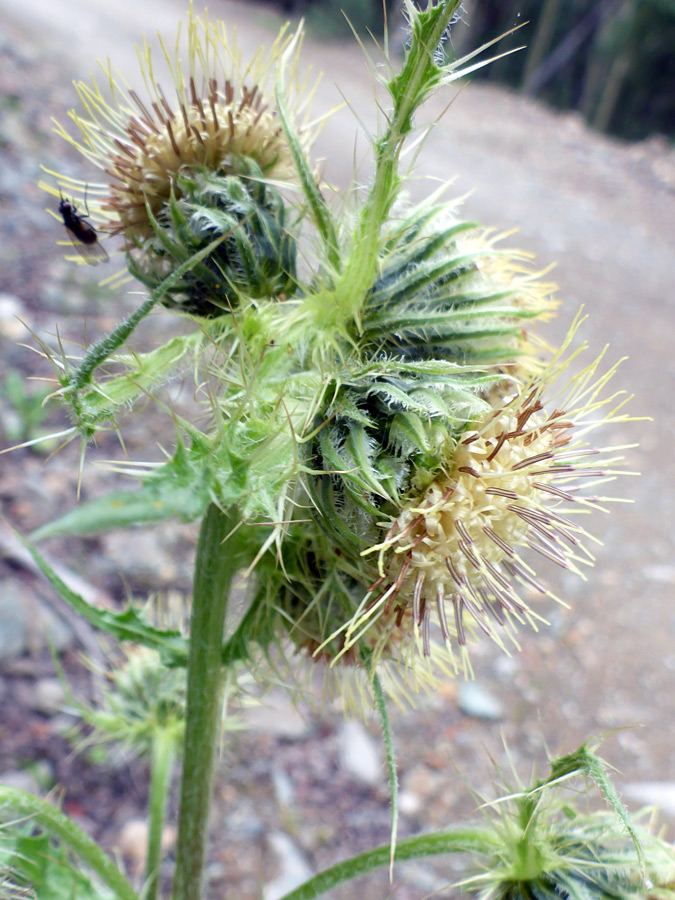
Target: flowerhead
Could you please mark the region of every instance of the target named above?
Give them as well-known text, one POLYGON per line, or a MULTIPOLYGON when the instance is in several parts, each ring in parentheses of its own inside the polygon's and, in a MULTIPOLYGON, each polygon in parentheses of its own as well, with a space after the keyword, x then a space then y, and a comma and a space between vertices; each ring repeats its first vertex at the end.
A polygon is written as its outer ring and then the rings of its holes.
POLYGON ((129 272, 151 289, 161 288, 161 304, 204 317, 221 316, 239 304, 240 298, 283 297, 295 291, 295 240, 287 226, 286 201, 278 187, 293 178, 293 157, 273 99, 273 82, 282 62, 287 84, 284 100, 298 146, 304 150, 312 140, 312 129, 303 117, 311 90, 297 78, 296 65, 301 39, 282 30, 271 49, 260 48, 248 65, 243 63, 240 52, 222 22, 196 18, 189 9, 184 57, 181 52, 180 29, 173 52, 159 39, 173 83, 172 89, 161 85, 147 41, 139 55, 144 92, 123 86, 108 64, 105 69, 107 92, 94 81, 75 85, 84 111, 69 114, 81 135, 78 141, 57 123, 57 131, 108 177, 108 184, 87 184, 55 174, 56 185, 41 184, 47 191, 86 206, 101 233, 123 236, 129 272), (182 276, 170 279, 182 265, 182 276), (204 262, 194 260, 201 250, 204 262))
MULTIPOLYGON (((504 634, 515 642, 514 629, 524 622, 535 627, 541 616, 530 605, 530 595, 554 597, 537 574, 538 563, 553 564, 580 575, 594 560, 588 544, 595 540, 579 519, 604 504, 594 487, 616 475, 620 448, 594 446, 587 437, 599 427, 628 419, 619 411, 626 399, 619 394, 606 395, 604 390, 615 369, 600 374, 601 356, 577 374, 568 373, 580 351, 566 355, 575 327, 560 351, 540 373, 524 382, 504 378, 487 392, 486 402, 472 414, 449 423, 446 415, 428 415, 436 430, 437 446, 432 456, 424 446, 407 447, 405 468, 391 436, 362 426, 359 436, 353 423, 341 438, 342 455, 318 452, 326 473, 321 477, 322 489, 313 492, 317 522, 347 554, 360 542, 363 576, 371 579, 352 617, 338 630, 343 654, 366 641, 377 657, 397 657, 408 666, 416 655, 446 663, 458 653, 460 666, 470 669, 466 649, 471 638, 482 631, 504 648, 504 634), (370 486, 364 479, 364 463, 357 467, 347 451, 360 444, 380 463, 371 467, 370 486), (389 445, 379 458, 372 449, 378 440, 389 445), (348 530, 354 539, 351 550, 344 538, 348 530), (391 472, 389 482, 372 474, 391 472)), ((415 434, 408 418, 407 440, 415 434)))
MULTIPOLYGON (((222 22, 196 18, 190 8, 186 31, 186 59, 180 53, 180 30, 173 52, 159 39, 173 83, 171 92, 162 87, 147 41, 139 52, 140 69, 146 95, 122 85, 109 64, 104 68, 108 97, 92 77, 91 83, 80 82, 75 86, 85 114, 71 111, 69 116, 80 132, 80 140, 74 138, 58 123, 56 131, 108 176, 109 184, 89 187, 96 207, 108 220, 108 232, 123 234, 129 246, 155 233, 147 210, 156 217, 172 195, 181 196, 177 178, 184 168, 227 174, 243 159, 254 161, 264 178, 282 182, 292 174, 292 160, 271 96, 271 82, 283 53, 294 39, 282 30, 271 49, 260 48, 248 65, 243 63, 241 52, 222 22)), ((84 189, 84 185, 56 175, 62 190, 84 189)), ((298 95, 293 107, 299 115, 305 103, 298 95)), ((299 41, 295 44, 291 64, 295 67, 299 41)))
POLYGON ((536 319, 547 320, 557 305, 552 296, 555 286, 542 280, 522 251, 501 249, 499 243, 505 236, 457 217, 455 203, 447 202, 435 205, 427 201, 408 211, 392 224, 380 259, 378 276, 369 291, 359 318, 359 345, 362 352, 387 354, 409 360, 444 359, 463 364, 519 364, 526 368, 533 363, 533 348, 528 344, 527 323, 536 319))

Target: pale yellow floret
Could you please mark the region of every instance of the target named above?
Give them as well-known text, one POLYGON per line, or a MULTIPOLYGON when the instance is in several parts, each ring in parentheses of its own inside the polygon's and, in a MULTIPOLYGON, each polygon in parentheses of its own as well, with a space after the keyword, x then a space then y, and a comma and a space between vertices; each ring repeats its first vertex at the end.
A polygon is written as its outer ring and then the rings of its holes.
POLYGON ((535 627, 542 619, 527 602, 532 591, 559 600, 538 580, 530 562, 520 555, 527 551, 583 577, 581 566, 593 564, 593 557, 584 544, 595 539, 573 517, 601 508, 606 498, 582 491, 610 479, 623 470, 615 468, 622 447, 592 447, 585 440, 591 431, 610 423, 631 421, 621 410, 628 398, 621 393, 606 395, 606 388, 617 366, 599 375, 603 354, 577 373, 562 379, 585 345, 570 353, 570 345, 581 320, 578 316, 560 351, 539 375, 491 398, 495 411, 463 434, 446 464, 420 494, 412 494, 394 519, 382 524, 388 529, 382 541, 363 552, 363 556, 377 556, 379 575, 350 621, 328 639, 340 634, 345 653, 365 639, 377 657, 396 659, 407 670, 413 670, 417 654, 434 660, 438 654, 450 665, 470 671, 465 644, 480 629, 505 649, 500 633, 503 628, 512 641, 515 622, 526 622, 535 627), (432 615, 440 630, 441 642, 435 642, 432 615))
POLYGON ((499 437, 516 429, 516 417, 508 412, 495 418, 481 434, 471 434, 460 443, 454 456, 452 469, 447 476, 434 482, 427 490, 423 505, 412 505, 404 509, 397 520, 398 531, 408 536, 396 542, 394 553, 401 555, 409 554, 410 567, 401 589, 413 589, 416 578, 422 575, 427 583, 448 596, 456 591, 456 585, 445 560, 453 560, 456 571, 472 583, 480 582, 479 571, 462 551, 462 544, 467 544, 462 532, 468 532, 477 558, 497 563, 504 558, 504 551, 483 529, 488 528, 510 547, 523 546, 529 527, 528 523, 509 509, 516 501, 536 507, 540 505, 538 491, 533 489, 527 468, 515 469, 523 460, 551 453, 554 437, 551 431, 529 432, 530 442, 513 440, 506 442, 493 458, 492 454, 499 437))

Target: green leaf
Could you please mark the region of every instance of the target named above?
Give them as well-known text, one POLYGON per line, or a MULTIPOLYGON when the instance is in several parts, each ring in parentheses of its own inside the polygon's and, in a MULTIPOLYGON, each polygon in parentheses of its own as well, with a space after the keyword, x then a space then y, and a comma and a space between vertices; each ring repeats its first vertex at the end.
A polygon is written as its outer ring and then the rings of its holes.
POLYGON ((20 836, 16 842, 16 854, 7 861, 18 882, 30 886, 39 900, 113 900, 115 894, 110 890, 95 882, 83 872, 78 869, 61 847, 54 845, 46 833, 35 836, 20 836))
POLYGON ((166 484, 154 481, 145 484, 135 491, 114 492, 77 507, 58 519, 38 529, 32 534, 32 538, 39 541, 50 537, 66 535, 90 535, 118 528, 123 528, 177 518, 184 522, 195 521, 203 513, 209 501, 208 487, 203 485, 195 491, 194 485, 177 485, 169 491, 166 484))
POLYGON ((412 3, 406 4, 410 18, 411 34, 408 48, 402 69, 388 84, 395 108, 394 118, 402 132, 406 133, 412 129, 412 118, 415 111, 441 81, 442 73, 441 68, 435 58, 439 44, 459 4, 459 0, 446 0, 437 4, 428 4, 426 11, 416 10, 412 3))
POLYGON ((204 513, 211 498, 213 479, 209 464, 209 442, 193 430, 191 447, 187 450, 179 440, 173 457, 164 465, 147 477, 136 490, 113 492, 77 507, 58 519, 39 528, 30 536, 34 541, 61 535, 87 535, 109 530, 177 518, 185 522, 194 521, 204 513))
MULTIPOLYGON (((120 407, 127 407, 138 399, 147 399, 149 393, 160 384, 189 365, 188 359, 198 352, 205 340, 208 324, 202 324, 200 332, 175 337, 162 346, 147 353, 115 356, 114 363, 125 367, 122 374, 99 382, 94 380, 80 391, 77 398, 80 420, 93 425, 113 420, 120 407)), ((207 333, 220 337, 215 328, 207 333)), ((217 329, 224 330, 222 319, 217 329)))
POLYGON ((10 787, 0 786, 0 820, 11 821, 19 817, 29 820, 31 829, 36 825, 46 833, 36 836, 26 836, 19 834, 16 843, 10 842, 6 853, 0 852, 0 864, 7 864, 35 889, 37 900, 139 900, 138 896, 121 872, 106 853, 79 827, 63 813, 47 801, 10 787), (94 872, 106 888, 92 881, 81 869, 81 865, 94 872), (77 863, 71 862, 70 853, 77 859, 77 863), (56 846, 50 838, 60 843, 56 846))
POLYGON ((42 572, 55 589, 63 601, 69 605, 71 609, 95 627, 122 641, 132 641, 158 650, 163 656, 168 664, 175 665, 184 664, 187 658, 188 642, 178 631, 157 629, 146 622, 140 611, 132 607, 120 612, 98 608, 68 587, 49 565, 36 548, 20 537, 29 552, 42 572))

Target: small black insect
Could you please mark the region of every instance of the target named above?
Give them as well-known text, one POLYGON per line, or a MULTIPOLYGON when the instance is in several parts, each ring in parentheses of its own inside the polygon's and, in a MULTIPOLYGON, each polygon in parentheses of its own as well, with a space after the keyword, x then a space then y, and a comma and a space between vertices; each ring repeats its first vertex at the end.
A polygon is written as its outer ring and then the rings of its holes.
POLYGON ((86 221, 89 215, 85 200, 86 214, 78 214, 76 205, 61 197, 59 204, 59 210, 69 237, 82 259, 90 265, 96 265, 109 259, 108 253, 99 242, 97 232, 91 224, 86 221))

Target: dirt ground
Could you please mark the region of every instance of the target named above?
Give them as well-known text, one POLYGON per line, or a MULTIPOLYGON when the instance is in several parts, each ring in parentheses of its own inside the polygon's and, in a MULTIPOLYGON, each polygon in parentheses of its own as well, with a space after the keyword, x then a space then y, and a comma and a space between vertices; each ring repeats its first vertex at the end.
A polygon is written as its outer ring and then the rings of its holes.
MULTIPOLYGON (((581 303, 589 317, 582 334, 597 350, 609 343, 609 360, 625 357, 616 384, 635 396, 630 410, 647 419, 607 436, 612 443, 635 444, 624 454, 640 478, 623 479, 615 493, 632 501, 616 505, 591 529, 604 541, 586 583, 547 572, 549 582, 571 607, 542 609, 552 626, 522 637, 521 653, 500 658, 489 644, 473 653, 477 684, 502 706, 502 715, 489 720, 461 712, 457 683, 410 712, 393 714, 401 783, 412 799, 401 821, 402 835, 449 824, 475 806, 463 780, 479 791, 489 790, 492 757, 503 761, 505 743, 524 777, 551 752, 567 752, 590 736, 621 728, 604 746, 604 755, 618 768, 617 783, 634 809, 659 794, 665 821, 675 825, 675 759, 672 736, 675 719, 675 582, 674 435, 675 151, 660 137, 631 146, 589 132, 575 116, 552 112, 495 87, 473 84, 435 99, 424 113, 431 122, 454 100, 425 143, 410 193, 419 198, 440 180, 454 177, 467 216, 502 229, 520 229, 509 241, 535 254, 543 266, 554 261, 563 306, 546 336, 560 340, 581 303)), ((158 27, 170 35, 183 9, 177 0, 134 5, 130 1, 0 0, 0 206, 0 417, 7 445, 18 401, 11 401, 7 375, 50 376, 49 366, 22 344, 36 345, 16 316, 38 337, 53 342, 56 329, 66 347, 102 333, 135 305, 135 297, 97 286, 97 270, 65 263, 57 246, 59 225, 45 213, 39 165, 96 179, 51 131, 51 117, 63 120, 76 99, 70 81, 87 77, 95 58, 108 56, 134 81, 133 42, 158 27)), ((333 707, 316 712, 294 731, 279 726, 292 716, 273 704, 252 730, 237 734, 225 752, 214 825, 213 897, 253 898, 280 869, 277 835, 284 833, 314 870, 388 838, 387 785, 361 783, 341 764, 341 717, 333 707)), ((0 774, 47 762, 50 781, 64 787, 64 807, 108 846, 118 845, 125 822, 141 815, 147 788, 142 764, 98 765, 75 755, 59 730, 64 721, 35 706, 35 687, 53 674, 43 639, 34 634, 31 651, 3 664, 0 692, 0 774)), ((150 533, 48 543, 44 549, 85 579, 95 595, 107 602, 155 589, 188 592, 195 528, 170 525, 150 533)), ((339 187, 351 182, 353 159, 362 160, 357 180, 368 180, 367 143, 358 123, 375 121, 371 73, 356 45, 320 44, 307 40, 302 58, 325 73, 314 104, 321 111, 348 99, 350 106, 327 121, 318 144, 327 179, 339 187)), ((4 519, 24 533, 75 504, 77 447, 71 446, 51 458, 29 449, 0 457, 0 494, 4 519)), ((362 889, 363 897, 419 898, 455 879, 451 864, 402 868, 395 886, 375 876, 362 889)), ((216 0, 209 10, 235 26, 245 49, 269 38, 277 21, 266 5, 216 0)), ((43 603, 50 592, 11 550, 0 561, 0 596, 28 605, 43 603)), ((130 457, 148 458, 147 423, 130 424, 124 435, 130 457)), ((83 484, 84 499, 116 485, 116 475, 89 466, 83 484)), ((89 681, 77 663, 81 642, 75 636, 64 656, 66 668, 84 687, 89 681)), ((92 460, 121 456, 113 435, 92 451, 92 460)), ((40 428, 64 427, 57 410, 40 428)), ((177 327, 166 314, 147 328, 177 327)))

